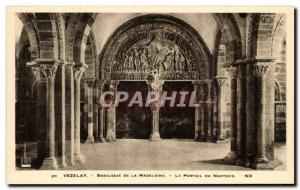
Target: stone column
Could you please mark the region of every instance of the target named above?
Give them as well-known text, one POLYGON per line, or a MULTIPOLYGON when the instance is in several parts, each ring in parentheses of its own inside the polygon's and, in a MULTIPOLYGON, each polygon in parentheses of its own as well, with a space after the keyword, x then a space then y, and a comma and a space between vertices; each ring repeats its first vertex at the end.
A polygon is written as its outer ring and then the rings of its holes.
POLYGON ((117 90, 117 86, 119 82, 117 81, 111 81, 109 85, 109 90, 113 92, 114 93, 113 97, 111 97, 110 101, 110 105, 107 109, 106 107, 107 119, 107 125, 106 123, 107 129, 107 135, 106 139, 108 142, 115 141, 116 139, 116 116, 115 99, 117 97, 115 97, 117 90))
POLYGON ((237 160, 236 164, 239 165, 247 165, 246 160, 246 147, 247 149, 246 142, 246 126, 247 128, 246 121, 246 102, 247 98, 246 87, 246 67, 245 63, 238 61, 238 67, 237 65, 238 70, 237 87, 237 160))
MULTIPOLYGON (((105 108, 102 107, 100 102, 99 103, 99 112, 98 110, 99 117, 98 115, 99 119, 98 126, 99 138, 99 142, 105 142, 104 133, 105 122, 104 115, 105 108)), ((99 97, 101 97, 101 93, 102 94, 105 83, 105 81, 101 80, 103 81, 98 81, 99 93, 99 97)), ((101 100, 97 100, 99 101, 101 100)))
POLYGON ((87 127, 88 133, 87 133, 88 135, 86 141, 86 143, 93 143, 95 142, 93 132, 94 127, 93 126, 93 89, 95 81, 95 78, 85 78, 85 82, 87 83, 88 93, 87 95, 88 97, 87 111, 88 117, 88 129, 87 127))
POLYGON ((37 117, 36 115, 37 121, 37 148, 38 164, 41 165, 45 156, 45 150, 47 137, 46 136, 47 126, 45 125, 46 121, 46 117, 47 113, 46 108, 46 80, 43 76, 41 72, 41 70, 39 66, 34 66, 33 65, 32 70, 36 78, 37 84, 37 117))
MULTIPOLYGON (((274 126, 272 124, 270 127, 269 123, 273 123, 269 121, 271 120, 269 119, 273 117, 274 112, 267 114, 269 108, 267 102, 268 102, 267 98, 273 98, 273 102, 274 100, 274 96, 268 96, 268 92, 267 87, 268 86, 270 82, 272 86, 273 81, 271 77, 266 78, 271 67, 271 61, 257 61, 254 65, 254 74, 256 77, 257 94, 256 105, 257 105, 256 110, 256 122, 257 120, 256 126, 257 148, 256 153, 257 167, 264 165, 262 164, 266 164, 270 161, 267 156, 266 150, 268 146, 274 146, 271 144, 272 145, 267 145, 266 141, 269 136, 274 134, 269 131, 273 130, 274 126), (268 131, 270 134, 265 133, 268 131)), ((273 156, 269 156, 270 159, 273 156)), ((275 137, 271 137, 272 139, 275 137)), ((274 147, 271 148, 274 149, 274 147)))
POLYGON ((44 62, 39 64, 42 72, 46 79, 46 94, 47 98, 46 98, 47 120, 47 139, 46 156, 43 162, 41 169, 53 170, 58 168, 57 163, 57 161, 55 155, 55 105, 54 107, 55 100, 54 102, 55 96, 55 87, 54 89, 55 81, 55 76, 58 65, 56 62, 44 62))
POLYGON ((99 97, 98 80, 95 80, 95 82, 93 90, 93 121, 94 125, 93 126, 93 133, 95 141, 95 142, 99 142, 99 117, 98 119, 99 113, 98 115, 99 107, 99 103, 98 105, 99 97))
POLYGON ((150 107, 152 112, 152 128, 150 138, 151 141, 155 141, 160 140, 159 125, 159 115, 160 103, 159 101, 155 101, 150 103, 150 107))
POLYGON ((255 98, 257 91, 256 86, 255 82, 256 83, 253 70, 254 65, 253 61, 251 62, 247 62, 246 67, 247 68, 246 83, 247 98, 246 103, 246 144, 246 161, 245 166, 252 167, 250 168, 255 168, 256 166, 256 158, 255 160, 256 154, 256 125, 255 121, 257 120, 256 115, 256 110, 255 112, 256 106, 255 107, 256 102, 255 98), (248 122, 248 121, 252 121, 253 122, 248 122))
POLYGON ((207 133, 206 118, 206 104, 205 102, 201 102, 200 107, 201 105, 201 111, 200 116, 201 114, 200 130, 200 135, 199 140, 202 141, 206 141, 207 137, 207 133))
MULTIPOLYGON (((195 134, 194 139, 195 141, 199 140, 200 135, 201 131, 200 132, 201 119, 201 115, 200 117, 201 112, 200 110, 200 106, 196 107, 195 108, 195 134)), ((193 86, 195 93, 196 104, 197 102, 198 104, 200 100, 199 87, 200 89, 199 85, 200 85, 197 81, 193 81, 193 86)))
POLYGON ((74 72, 75 90, 75 112, 74 116, 75 116, 74 135, 74 159, 76 162, 83 163, 85 162, 85 158, 84 157, 81 153, 80 146, 80 83, 82 76, 84 72, 88 67, 86 64, 81 64, 83 65, 74 65, 74 72))
POLYGON ((151 81, 147 81, 148 87, 148 91, 150 91, 158 97, 158 100, 150 103, 150 108, 152 112, 152 128, 150 137, 150 141, 155 141, 160 140, 159 125, 159 116, 160 102, 159 98, 161 94, 162 90, 163 81, 162 81, 157 78, 154 79, 156 80, 151 81))
POLYGON ((207 86, 207 95, 206 106, 207 116, 206 120, 207 124, 207 140, 212 142, 214 141, 213 124, 212 126, 213 118, 213 104, 211 92, 212 88, 212 82, 211 80, 207 80, 206 82, 207 86))
POLYGON ((218 96, 217 105, 218 119, 217 126, 218 124, 217 140, 224 140, 225 138, 224 120, 224 115, 223 110, 225 109, 224 98, 223 89, 226 79, 226 77, 218 76, 217 75, 216 80, 218 87, 218 96))
POLYGON ((73 69, 74 63, 66 63, 65 68, 65 81, 66 91, 65 89, 66 97, 65 105, 66 109, 66 160, 68 165, 73 165, 75 164, 74 159, 74 80, 73 69))
POLYGON ((238 68, 235 66, 229 66, 227 69, 227 73, 229 74, 231 82, 231 143, 230 152, 224 159, 225 162, 232 164, 236 162, 236 158, 237 154, 236 155, 237 147, 236 137, 237 133, 237 84, 238 68))

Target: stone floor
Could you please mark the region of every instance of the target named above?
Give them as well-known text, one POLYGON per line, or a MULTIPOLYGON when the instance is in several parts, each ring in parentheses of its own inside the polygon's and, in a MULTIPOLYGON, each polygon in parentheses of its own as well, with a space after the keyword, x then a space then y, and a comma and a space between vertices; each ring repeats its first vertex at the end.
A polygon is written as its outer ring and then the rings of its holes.
MULTIPOLYGON (((223 163, 222 158, 228 153, 230 145, 229 143, 221 143, 217 144, 213 143, 197 142, 190 140, 163 140, 155 142, 151 142, 147 140, 120 139, 115 142, 107 143, 85 144, 81 144, 81 149, 86 158, 86 163, 82 165, 77 165, 63 168, 67 170, 151 170, 229 170, 251 170, 248 168, 244 168, 239 166, 227 165, 223 163)), ((285 163, 285 145, 278 145, 275 149, 276 155, 279 160, 285 163)), ((285 165, 284 164, 275 169, 285 169, 285 165)))

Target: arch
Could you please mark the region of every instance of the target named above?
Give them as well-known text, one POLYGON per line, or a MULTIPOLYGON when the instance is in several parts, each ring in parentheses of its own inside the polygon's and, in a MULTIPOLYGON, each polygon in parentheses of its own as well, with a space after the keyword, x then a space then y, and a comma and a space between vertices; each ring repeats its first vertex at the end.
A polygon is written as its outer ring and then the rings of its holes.
POLYGON ((83 62, 84 62, 85 51, 87 39, 91 29, 92 24, 93 24, 96 17, 97 13, 79 13, 77 14, 71 14, 69 20, 68 18, 66 33, 67 34, 66 39, 66 57, 67 61, 71 62, 73 61, 78 63, 83 62))
POLYGON ((87 77, 92 78, 97 77, 97 67, 98 65, 96 49, 95 39, 94 38, 93 33, 91 30, 90 33, 88 36, 86 43, 84 59, 85 64, 89 65, 88 66, 87 70, 85 71, 84 76, 87 77))
POLYGON ((212 13, 212 14, 217 22, 220 30, 224 36, 225 35, 228 40, 226 42, 227 55, 226 56, 228 65, 229 64, 233 63, 237 60, 242 58, 243 56, 244 49, 242 45, 242 39, 240 31, 237 22, 232 13, 212 13))
POLYGON ((22 22, 24 26, 24 28, 27 33, 29 40, 31 48, 31 58, 33 59, 39 57, 39 40, 37 32, 37 29, 35 25, 31 21, 32 16, 33 18, 33 14, 29 13, 18 13, 18 16, 19 18, 22 22))
POLYGON ((254 58, 272 58, 272 41, 273 31, 275 16, 277 14, 271 13, 264 13, 262 14, 251 14, 250 19, 249 30, 249 34, 248 39, 252 40, 251 41, 250 47, 249 47, 251 51, 251 57, 254 58))
POLYGON ((57 13, 18 13, 18 16, 21 20, 27 33, 30 42, 31 50, 31 56, 33 61, 35 58, 52 59, 56 60, 60 59, 63 60, 64 58, 64 20, 61 14, 57 13))
MULTIPOLYGON (((144 72, 144 74, 139 73, 136 75, 131 75, 129 76, 121 72, 114 74, 114 66, 118 67, 118 63, 123 68, 126 56, 129 60, 131 56, 135 56, 134 53, 135 49, 142 49, 139 54, 143 54, 144 49, 148 48, 153 44, 159 45, 162 44, 163 48, 168 47, 171 51, 176 52, 179 57, 182 52, 184 58, 184 62, 190 64, 193 69, 195 64, 198 67, 197 72, 191 72, 191 75, 184 76, 183 74, 170 74, 168 79, 162 72, 161 77, 167 80, 193 79, 193 80, 210 78, 209 69, 214 66, 211 63, 211 55, 204 41, 195 29, 185 22, 173 16, 156 14, 150 14, 136 17, 128 21, 119 27, 114 31, 105 45, 99 57, 101 78, 104 79, 111 79, 118 78, 118 80, 128 79, 133 80, 147 80, 149 77, 149 73, 144 72)), ((149 70, 154 69, 159 70, 152 61, 149 65, 149 70)), ((145 50, 146 55, 149 49, 145 50)), ((165 67, 163 72, 167 72, 165 67)))

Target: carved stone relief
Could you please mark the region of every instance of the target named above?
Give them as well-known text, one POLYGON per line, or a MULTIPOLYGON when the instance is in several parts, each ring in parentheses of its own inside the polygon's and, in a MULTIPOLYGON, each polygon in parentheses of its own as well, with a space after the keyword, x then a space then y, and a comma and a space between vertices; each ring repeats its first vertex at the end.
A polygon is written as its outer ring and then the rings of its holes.
POLYGON ((111 40, 106 45, 100 61, 101 61, 103 77, 106 79, 119 80, 150 80, 152 71, 158 71, 160 80, 193 80, 204 79, 208 77, 208 55, 205 54, 201 43, 197 39, 195 35, 190 33, 176 24, 159 21, 157 23, 152 21, 140 24, 123 31, 122 30, 114 34, 111 40))

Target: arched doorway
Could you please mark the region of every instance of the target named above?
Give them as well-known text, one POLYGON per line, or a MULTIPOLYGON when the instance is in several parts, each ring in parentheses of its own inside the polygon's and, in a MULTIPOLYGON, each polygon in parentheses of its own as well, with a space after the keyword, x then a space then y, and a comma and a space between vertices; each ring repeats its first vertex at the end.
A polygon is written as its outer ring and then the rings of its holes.
MULTIPOLYGON (((109 86, 111 91, 115 92, 132 89, 137 92, 140 81, 145 81, 148 86, 148 91, 161 94, 164 89, 175 90, 180 90, 188 86, 188 91, 196 91, 197 96, 199 96, 199 90, 206 89, 202 93, 207 99, 201 99, 202 103, 208 101, 209 106, 203 106, 197 109, 207 109, 202 111, 210 113, 214 103, 209 95, 213 80, 212 81, 210 69, 213 65, 209 63, 211 55, 205 43, 197 31, 188 24, 174 16, 153 14, 137 17, 125 23, 115 30, 105 45, 100 55, 100 79, 109 86), (132 86, 127 82, 132 82, 132 86)), ((201 116, 200 110, 195 111, 195 108, 188 108, 186 112, 180 108, 172 108, 170 113, 157 102, 150 105, 151 113, 150 121, 151 127, 151 131, 150 140, 160 139, 161 137, 159 133, 162 132, 162 138, 198 138, 198 133, 195 129, 199 130, 201 116), (167 120, 173 117, 172 114, 176 115, 178 120, 182 120, 180 125, 176 124, 176 130, 173 132, 161 129, 162 121, 160 118, 161 114, 165 116, 167 120)), ((130 134, 124 130, 126 134, 122 134, 121 125, 125 128, 131 128, 128 124, 134 122, 134 118, 128 118, 132 108, 128 109, 116 108, 114 104, 111 108, 106 108, 108 115, 106 121, 107 139, 125 138, 146 138, 146 132, 142 135, 130 134)), ((211 123, 213 115, 209 114, 205 119, 211 123)), ((142 116, 148 120, 147 114, 142 116)), ((165 125, 171 125, 168 121, 165 125)), ((201 123, 205 122, 202 118, 201 123)))
POLYGON ((151 131, 151 111, 149 107, 141 106, 137 104, 133 104, 132 106, 129 106, 130 102, 134 96, 135 92, 141 92, 143 99, 143 105, 145 105, 145 98, 147 95, 148 87, 145 81, 121 81, 118 85, 118 91, 125 92, 129 94, 129 99, 124 102, 120 102, 116 108, 116 139, 149 139, 151 131))
POLYGON ((193 86, 192 82, 188 81, 174 81, 170 82, 165 82, 163 86, 163 91, 168 93, 168 97, 172 97, 172 93, 176 93, 176 97, 174 107, 171 101, 166 101, 164 106, 160 110, 160 132, 161 138, 172 139, 170 138, 183 139, 194 139, 195 135, 195 108, 189 106, 189 98, 188 98, 191 94, 193 90, 193 86), (180 102, 181 97, 179 92, 186 92, 190 93, 186 97, 184 102, 185 106, 178 106, 180 102))

